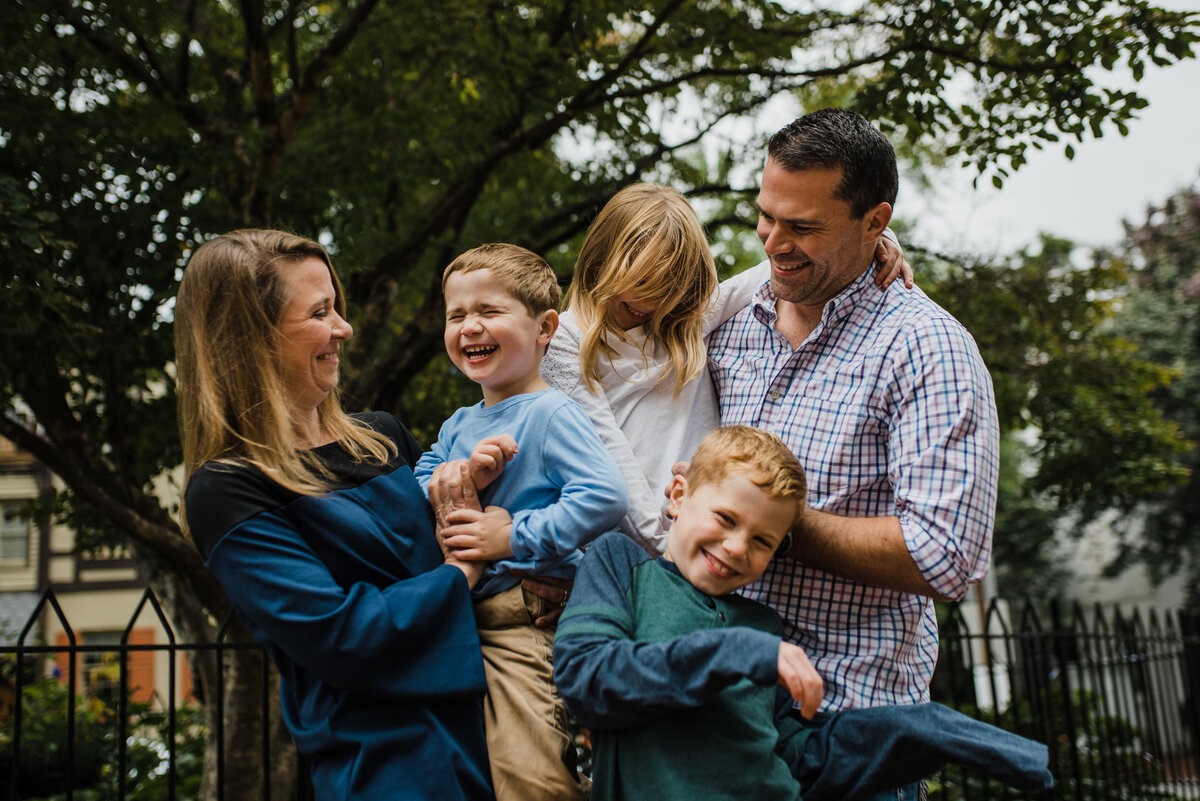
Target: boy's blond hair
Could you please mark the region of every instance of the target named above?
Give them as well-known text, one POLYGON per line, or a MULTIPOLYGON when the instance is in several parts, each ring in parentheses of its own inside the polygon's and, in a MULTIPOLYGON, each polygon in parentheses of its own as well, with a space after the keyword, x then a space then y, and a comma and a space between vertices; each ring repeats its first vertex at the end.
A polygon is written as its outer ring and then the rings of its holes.
POLYGON ((457 272, 466 273, 485 269, 490 270, 510 294, 520 301, 534 317, 547 310, 557 310, 561 299, 561 292, 556 275, 545 260, 534 252, 515 245, 504 243, 488 243, 466 251, 453 260, 443 273, 442 288, 444 294, 449 276, 457 272))
POLYGON ((778 436, 758 428, 742 425, 718 427, 704 437, 693 456, 686 475, 688 496, 701 486, 719 484, 735 472, 746 476, 772 499, 795 502, 797 519, 803 511, 807 491, 805 474, 797 458, 778 436))

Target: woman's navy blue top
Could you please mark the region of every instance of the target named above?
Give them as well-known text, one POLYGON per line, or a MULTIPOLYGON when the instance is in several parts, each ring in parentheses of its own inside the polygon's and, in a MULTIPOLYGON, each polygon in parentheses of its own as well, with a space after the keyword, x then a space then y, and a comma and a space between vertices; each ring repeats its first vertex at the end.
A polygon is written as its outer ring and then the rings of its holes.
POLYGON ((185 507, 191 536, 252 635, 262 644, 282 674, 282 714, 300 751, 310 760, 317 799, 493 799, 483 728, 482 708, 485 680, 468 585, 460 569, 445 565, 434 535, 432 512, 411 471, 422 451, 412 435, 389 414, 373 413, 359 418, 395 441, 400 454, 385 466, 356 463, 335 443, 315 451, 338 479, 326 495, 306 496, 286 490, 253 468, 211 463, 199 467, 187 486, 185 507))

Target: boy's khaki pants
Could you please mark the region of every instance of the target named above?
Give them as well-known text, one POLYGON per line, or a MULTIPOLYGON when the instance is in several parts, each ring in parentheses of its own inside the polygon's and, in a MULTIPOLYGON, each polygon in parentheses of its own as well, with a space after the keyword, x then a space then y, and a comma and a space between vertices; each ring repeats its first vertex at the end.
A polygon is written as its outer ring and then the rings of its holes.
POLYGON ((493 780, 498 801, 581 801, 588 796, 576 769, 576 749, 567 728, 566 711, 552 679, 553 629, 538 629, 532 622, 549 611, 553 604, 517 586, 476 602, 474 607, 487 681, 487 696, 484 704, 486 736, 493 780))

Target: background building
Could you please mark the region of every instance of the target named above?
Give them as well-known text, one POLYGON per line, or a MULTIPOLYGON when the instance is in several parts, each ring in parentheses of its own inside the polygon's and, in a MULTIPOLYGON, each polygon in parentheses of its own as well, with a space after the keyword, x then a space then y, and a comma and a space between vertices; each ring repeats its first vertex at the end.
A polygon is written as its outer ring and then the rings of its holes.
MULTIPOLYGON (((75 532, 67 526, 53 525, 35 504, 51 496, 57 480, 37 459, 0 437, 0 644, 32 646, 47 645, 64 649, 45 658, 38 669, 59 674, 65 683, 71 674, 68 648, 72 645, 85 647, 76 657, 76 691, 115 701, 120 676, 116 653, 90 649, 94 646, 126 644, 136 646, 169 643, 168 635, 150 604, 142 604, 147 584, 125 548, 86 553, 76 550, 75 532)), ((132 699, 158 705, 165 703, 171 656, 167 651, 134 650, 129 657, 128 678, 132 699)), ((176 698, 185 698, 191 689, 190 674, 183 656, 176 655, 176 698)))

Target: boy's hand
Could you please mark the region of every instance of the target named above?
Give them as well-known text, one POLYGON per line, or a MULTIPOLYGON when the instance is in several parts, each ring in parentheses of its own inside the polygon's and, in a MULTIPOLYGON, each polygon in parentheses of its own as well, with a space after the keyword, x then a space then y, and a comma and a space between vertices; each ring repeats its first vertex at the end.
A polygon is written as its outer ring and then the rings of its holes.
POLYGON ((484 438, 476 445, 469 458, 470 472, 476 489, 481 490, 487 487, 499 476, 507 462, 511 460, 518 452, 517 444, 511 435, 503 434, 484 438))
POLYGON ((895 242, 886 236, 881 236, 877 244, 875 257, 879 265, 873 282, 878 286, 885 289, 898 277, 903 277, 905 287, 912 288, 914 284, 914 274, 911 266, 907 261, 900 246, 895 242))
POLYGON ((779 684, 785 687, 793 699, 801 705, 800 710, 802 716, 810 720, 816 712, 823 697, 823 682, 803 649, 791 643, 781 641, 778 658, 779 684))
POLYGON ((507 510, 496 506, 490 506, 483 512, 470 509, 460 509, 450 512, 446 517, 446 525, 439 533, 443 548, 449 549, 453 558, 465 561, 492 561, 513 557, 510 542, 512 519, 507 510))

